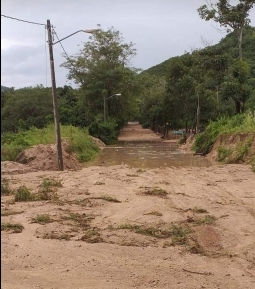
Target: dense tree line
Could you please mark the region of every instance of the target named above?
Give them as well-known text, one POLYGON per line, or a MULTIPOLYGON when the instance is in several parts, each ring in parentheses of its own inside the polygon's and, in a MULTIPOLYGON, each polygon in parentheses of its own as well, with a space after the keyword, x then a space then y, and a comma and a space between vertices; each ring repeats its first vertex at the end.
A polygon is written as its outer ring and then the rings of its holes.
POLYGON ((142 73, 145 79, 145 74, 148 78, 160 79, 154 87, 149 87, 145 93, 150 97, 143 97, 143 103, 141 107, 141 121, 145 126, 156 127, 163 127, 167 126, 172 129, 185 128, 197 128, 206 126, 210 120, 215 120, 221 116, 225 115, 229 116, 247 111, 249 111, 254 114, 255 110, 255 71, 254 67, 255 63, 255 27, 245 26, 243 30, 243 40, 242 59, 239 58, 239 52, 238 43, 235 32, 229 34, 216 45, 208 46, 202 49, 197 49, 191 52, 188 52, 181 56, 171 58, 163 63, 153 67, 142 73), (160 95, 158 95, 158 86, 160 82, 165 83, 160 95), (155 90, 154 94, 150 93, 155 90))

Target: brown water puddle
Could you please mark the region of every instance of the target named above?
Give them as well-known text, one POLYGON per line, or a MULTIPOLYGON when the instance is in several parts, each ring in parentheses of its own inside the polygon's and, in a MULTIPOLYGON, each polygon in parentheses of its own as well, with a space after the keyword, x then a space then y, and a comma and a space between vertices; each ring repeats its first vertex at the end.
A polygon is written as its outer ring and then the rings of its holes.
POLYGON ((140 143, 134 142, 133 143, 129 142, 121 142, 116 145, 112 146, 106 146, 101 152, 97 158, 92 162, 87 163, 86 166, 96 165, 100 165, 107 166, 125 164, 137 168, 147 168, 170 167, 183 167, 187 166, 200 167, 208 167, 212 164, 206 159, 200 156, 194 156, 193 154, 189 154, 182 151, 178 150, 178 146, 175 144, 159 142, 144 142, 140 143))

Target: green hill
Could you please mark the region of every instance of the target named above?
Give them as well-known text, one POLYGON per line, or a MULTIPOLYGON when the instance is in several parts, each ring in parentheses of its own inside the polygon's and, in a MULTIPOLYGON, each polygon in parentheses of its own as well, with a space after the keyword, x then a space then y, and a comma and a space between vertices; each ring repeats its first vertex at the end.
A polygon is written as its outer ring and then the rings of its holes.
MULTIPOLYGON (((243 52, 243 59, 249 63, 251 69, 251 73, 255 78, 255 27, 248 26, 244 29, 243 34, 243 46, 242 44, 243 52)), ((222 49, 222 51, 225 51, 234 58, 238 58, 238 45, 237 38, 236 34, 232 32, 222 39, 218 44, 210 46, 210 48, 215 49, 222 49)), ((143 71, 142 73, 147 73, 153 75, 162 76, 166 76, 170 61, 171 61, 175 58, 181 57, 183 56, 175 56, 177 57, 172 57, 165 61, 148 69, 143 71)), ((205 48, 200 51, 206 50, 208 48, 205 48)))

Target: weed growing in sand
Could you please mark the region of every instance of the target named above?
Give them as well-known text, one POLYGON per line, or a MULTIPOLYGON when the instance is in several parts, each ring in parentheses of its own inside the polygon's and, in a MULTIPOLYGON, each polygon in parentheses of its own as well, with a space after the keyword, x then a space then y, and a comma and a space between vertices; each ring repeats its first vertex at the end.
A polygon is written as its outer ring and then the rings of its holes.
POLYGON ((155 196, 163 198, 166 198, 168 193, 166 193, 168 192, 160 188, 156 188, 156 187, 154 188, 146 188, 146 190, 141 193, 144 195, 151 196, 155 196))
POLYGON ((231 155, 233 151, 231 148, 226 148, 222 146, 219 146, 218 149, 218 155, 217 160, 221 162, 222 161, 223 161, 231 155))
POLYGON ((21 202, 34 201, 35 199, 35 197, 27 187, 23 185, 24 186, 20 186, 15 193, 14 197, 14 201, 17 202, 21 202))
POLYGON ((134 225, 127 223, 128 224, 123 224, 119 225, 116 229, 127 229, 132 231, 138 234, 140 234, 153 237, 160 239, 164 239, 171 238, 171 245, 187 245, 188 243, 188 236, 191 231, 188 227, 184 227, 177 225, 172 224, 171 226, 168 226, 164 228, 159 224, 158 226, 154 227, 150 227, 134 225))
POLYGON ((12 190, 10 188, 9 184, 9 180, 5 178, 1 178, 1 195, 8 195, 12 194, 12 190))
POLYGON ((86 215, 85 213, 81 214, 77 213, 72 213, 72 212, 67 216, 61 217, 65 220, 71 220, 73 221, 79 226, 83 229, 89 229, 90 227, 89 222, 90 224, 91 220, 96 218, 90 215, 86 215))
POLYGON ((178 245, 188 245, 188 234, 191 232, 189 228, 176 225, 173 224, 171 228, 172 230, 172 244, 173 246, 178 245))
POLYGON ((191 210, 195 213, 200 214, 204 213, 208 213, 207 210, 206 210, 202 208, 195 207, 191 210))
POLYGON ((109 202, 121 203, 122 202, 117 199, 118 198, 107 196, 108 195, 104 195, 102 196, 93 198, 96 199, 101 199, 106 201, 109 202))
POLYGON ((61 181, 57 180, 53 178, 44 178, 42 182, 39 187, 39 189, 37 195, 37 199, 40 200, 54 200, 58 199, 58 197, 56 193, 57 188, 62 187, 61 181))
POLYGON ((17 223, 1 223, 1 231, 12 231, 14 233, 18 233, 22 232, 22 231, 24 228, 25 227, 21 224, 17 223))
POLYGON ((16 211, 7 209, 3 209, 2 211, 1 209, 1 216, 8 216, 12 215, 19 214, 23 213, 25 211, 16 211))
POLYGON ((90 230, 88 231, 82 236, 80 240, 84 241, 88 243, 98 243, 103 242, 103 239, 101 237, 99 232, 94 230, 90 230))
POLYGON ((90 199, 86 198, 84 199, 76 199, 71 201, 67 200, 63 203, 73 204, 84 207, 91 204, 91 203, 90 199))
POLYGON ((162 213, 161 213, 157 211, 152 211, 143 215, 152 215, 159 216, 163 216, 162 213))
POLYGON ((146 170, 142 169, 137 169, 137 172, 140 173, 146 172, 146 170))
POLYGON ((50 233, 45 233, 42 238, 45 239, 50 239, 65 240, 69 241, 70 239, 73 235, 65 234, 60 234, 52 232, 50 233))
POLYGON ((206 215, 206 216, 202 218, 198 218, 194 219, 193 218, 188 221, 191 222, 197 225, 203 225, 205 224, 210 225, 215 223, 216 219, 214 216, 206 215))
POLYGON ((53 187, 58 188, 58 187, 62 187, 62 184, 60 180, 56 180, 55 178, 44 178, 40 186, 41 189, 47 191, 52 190, 53 187))
POLYGON ((53 221, 50 216, 49 214, 38 214, 36 217, 32 218, 32 222, 34 223, 38 223, 43 225, 49 223, 53 222, 53 221))
POLYGON ((253 138, 253 136, 251 136, 244 142, 242 143, 241 141, 236 147, 236 152, 235 156, 231 158, 230 162, 233 163, 239 162, 239 161, 243 160, 244 156, 247 155, 251 146, 253 138))

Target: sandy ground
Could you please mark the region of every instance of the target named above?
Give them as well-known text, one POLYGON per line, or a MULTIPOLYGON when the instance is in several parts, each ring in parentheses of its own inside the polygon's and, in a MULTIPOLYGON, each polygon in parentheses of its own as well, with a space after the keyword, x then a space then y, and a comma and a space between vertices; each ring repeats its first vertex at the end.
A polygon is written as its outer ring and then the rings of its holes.
POLYGON ((15 162, 2 167, 2 177, 9 180, 10 187, 14 190, 23 185, 36 194, 45 178, 52 178, 61 182, 62 187, 57 187, 52 193, 54 197, 44 201, 12 202, 13 195, 1 197, 2 223, 21 223, 24 227, 23 232, 2 231, 1 237, 2 269, 2 289, 69 289, 102 288, 106 289, 143 288, 186 288, 251 289, 255 288, 255 175, 247 165, 214 165, 208 168, 163 168, 140 170, 123 165, 110 167, 94 166, 75 171, 33 171, 25 170, 25 165, 18 164, 15 172, 15 162), (36 217, 42 214, 49 215, 51 223, 41 224, 35 221, 36 217))

